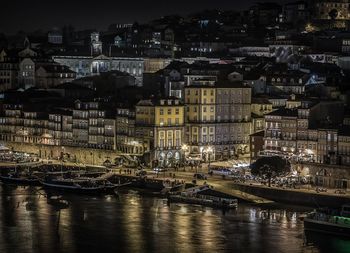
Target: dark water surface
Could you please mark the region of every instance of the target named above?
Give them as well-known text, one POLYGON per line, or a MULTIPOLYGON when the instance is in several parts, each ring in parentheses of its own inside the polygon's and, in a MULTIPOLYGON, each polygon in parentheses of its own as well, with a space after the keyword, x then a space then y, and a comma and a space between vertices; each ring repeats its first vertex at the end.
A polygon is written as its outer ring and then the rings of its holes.
POLYGON ((45 252, 60 252, 64 253, 79 252, 155 252, 159 253, 184 252, 267 252, 271 253, 284 252, 325 252, 329 253, 350 252, 350 241, 342 239, 314 234, 304 235, 303 224, 298 217, 307 211, 296 207, 259 207, 240 203, 238 210, 226 212, 204 207, 181 204, 174 204, 168 205, 166 200, 152 197, 133 191, 119 194, 119 198, 114 196, 96 197, 86 197, 71 195, 62 196, 70 205, 66 208, 61 210, 61 205, 54 204, 45 197, 46 193, 40 188, 29 188, 0 185, 0 253, 45 252))

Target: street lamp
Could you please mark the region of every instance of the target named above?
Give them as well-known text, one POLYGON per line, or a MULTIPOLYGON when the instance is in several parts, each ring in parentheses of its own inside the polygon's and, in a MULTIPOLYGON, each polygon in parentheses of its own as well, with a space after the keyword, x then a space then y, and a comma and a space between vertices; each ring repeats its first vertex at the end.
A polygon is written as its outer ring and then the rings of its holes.
POLYGON ((63 170, 63 163, 64 159, 65 147, 63 146, 60 148, 62 149, 61 156, 61 173, 63 170))
POLYGON ((186 157, 186 153, 187 153, 189 148, 188 145, 184 144, 183 144, 181 148, 181 149, 183 152, 183 160, 184 170, 185 172, 185 167, 186 157))
POLYGON ((213 148, 210 146, 209 146, 206 151, 207 151, 208 157, 208 169, 209 171, 211 160, 211 155, 213 152, 213 148))

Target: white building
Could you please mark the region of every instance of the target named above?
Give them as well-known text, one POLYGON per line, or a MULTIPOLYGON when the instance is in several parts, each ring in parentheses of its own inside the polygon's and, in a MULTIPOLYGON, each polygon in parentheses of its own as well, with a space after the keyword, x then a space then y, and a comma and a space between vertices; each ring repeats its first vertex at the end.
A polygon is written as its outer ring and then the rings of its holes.
POLYGON ((102 54, 96 57, 92 56, 75 56, 71 55, 61 56, 53 56, 52 59, 56 62, 67 66, 73 71, 77 72, 77 78, 85 77, 87 76, 98 75, 102 72, 107 72, 112 70, 116 70, 127 73, 136 78, 136 85, 142 86, 143 82, 144 62, 143 58, 131 58, 109 57, 102 54))

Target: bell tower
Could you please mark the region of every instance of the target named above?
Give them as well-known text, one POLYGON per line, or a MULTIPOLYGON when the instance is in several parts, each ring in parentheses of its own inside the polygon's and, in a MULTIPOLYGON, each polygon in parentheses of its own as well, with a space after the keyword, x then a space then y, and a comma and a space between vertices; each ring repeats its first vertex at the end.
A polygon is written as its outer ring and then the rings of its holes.
POLYGON ((99 34, 98 32, 94 32, 90 34, 91 44, 91 55, 98 55, 102 54, 102 42, 100 40, 99 34))

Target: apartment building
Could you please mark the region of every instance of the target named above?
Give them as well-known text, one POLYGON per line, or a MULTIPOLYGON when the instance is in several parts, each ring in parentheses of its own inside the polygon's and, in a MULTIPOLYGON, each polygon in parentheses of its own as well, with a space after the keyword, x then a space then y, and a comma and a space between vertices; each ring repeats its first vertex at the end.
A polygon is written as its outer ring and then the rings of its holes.
MULTIPOLYGON (((205 160, 207 155, 207 149, 215 144, 216 136, 215 138, 216 129, 215 131, 216 123, 216 90, 214 86, 195 85, 185 87, 186 123, 186 129, 185 142, 189 147, 189 151, 192 155, 197 156, 205 160)), ((215 157, 215 153, 211 154, 215 157)))
POLYGON ((116 140, 117 150, 123 153, 132 154, 143 154, 144 148, 143 150, 142 140, 136 138, 135 133, 135 108, 119 107, 115 110, 117 111, 116 118, 116 140))
POLYGON ((185 87, 186 121, 186 136, 185 141, 189 146, 191 154, 199 156, 204 160, 222 159, 244 154, 249 152, 249 136, 251 132, 251 88, 236 82, 228 82, 226 83, 218 83, 215 85, 194 85, 185 87))
POLYGON ((178 98, 163 98, 161 99, 155 99, 141 100, 136 106, 136 120, 135 124, 136 128, 135 132, 135 136, 143 142, 144 151, 150 153, 150 160, 156 164, 162 166, 167 166, 177 164, 182 158, 182 149, 184 133, 184 106, 178 98))
MULTIPOLYGON (((324 163, 338 164, 340 160, 345 161, 338 156, 338 145, 342 146, 342 152, 346 152, 346 137, 342 136, 340 143, 338 138, 339 127, 342 121, 342 114, 343 106, 341 102, 333 100, 320 101, 304 100, 300 107, 290 109, 288 108, 282 108, 265 115, 265 122, 264 151, 268 154, 274 153, 289 156, 295 155, 313 162, 324 163)), ((345 131, 340 133, 347 133, 345 131)))

